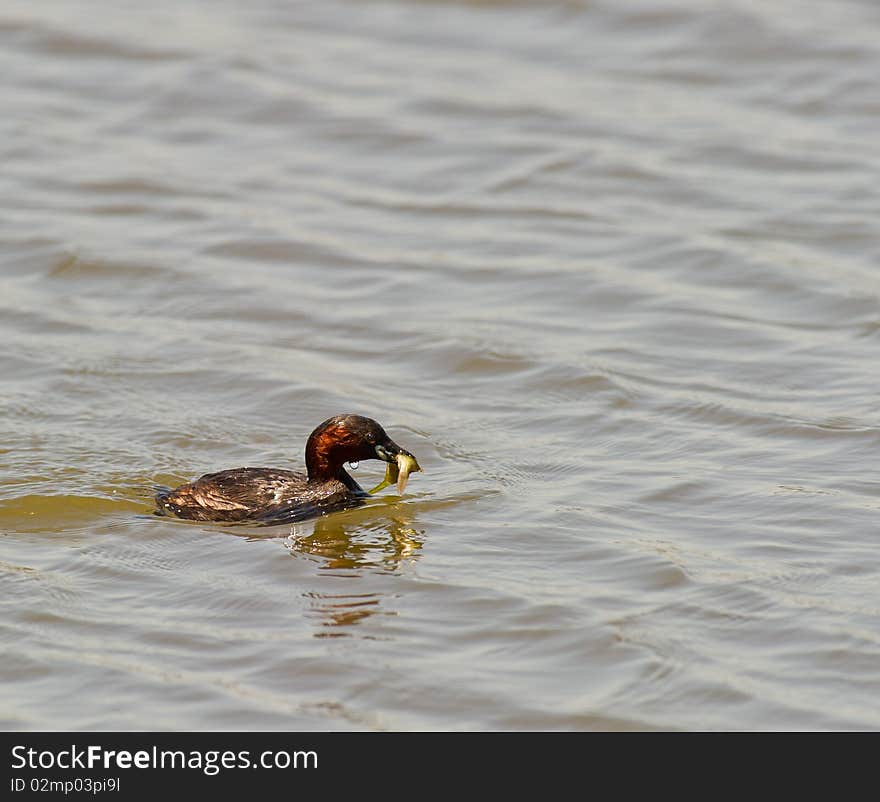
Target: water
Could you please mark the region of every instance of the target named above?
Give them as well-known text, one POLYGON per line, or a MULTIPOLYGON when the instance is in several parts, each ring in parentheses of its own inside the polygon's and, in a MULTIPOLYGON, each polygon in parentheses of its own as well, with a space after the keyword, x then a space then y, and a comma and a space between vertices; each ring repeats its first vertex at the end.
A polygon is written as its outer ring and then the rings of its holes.
MULTIPOLYGON (((117 3, 1 0, 0 7, 0 288, 0 644, 0 725, 7 729, 869 729, 880 728, 880 626, 878 349, 880 345, 879 144, 880 7, 872 0, 811 4, 791 2, 389 2, 117 3), (243 464, 301 468, 307 434, 326 417, 347 411, 373 416, 422 464, 400 499, 391 487, 367 507, 292 526, 258 529, 187 523, 151 515, 152 487, 243 464)), ((379 482, 385 465, 366 461, 355 475, 365 487, 379 482)))

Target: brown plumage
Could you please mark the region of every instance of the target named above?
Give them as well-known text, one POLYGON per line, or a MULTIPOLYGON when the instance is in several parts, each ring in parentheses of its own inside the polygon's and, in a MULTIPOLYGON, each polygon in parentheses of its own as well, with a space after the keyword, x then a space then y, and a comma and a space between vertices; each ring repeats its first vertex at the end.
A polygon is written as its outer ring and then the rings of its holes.
POLYGON ((345 463, 377 458, 392 463, 400 453, 409 454, 392 441, 378 423, 371 419, 355 415, 339 415, 325 421, 313 431, 306 444, 305 458, 307 474, 272 468, 243 467, 204 475, 197 480, 174 489, 160 491, 156 497, 159 510, 185 519, 237 522, 249 521, 264 524, 297 521, 360 505, 368 495, 344 469, 345 463))

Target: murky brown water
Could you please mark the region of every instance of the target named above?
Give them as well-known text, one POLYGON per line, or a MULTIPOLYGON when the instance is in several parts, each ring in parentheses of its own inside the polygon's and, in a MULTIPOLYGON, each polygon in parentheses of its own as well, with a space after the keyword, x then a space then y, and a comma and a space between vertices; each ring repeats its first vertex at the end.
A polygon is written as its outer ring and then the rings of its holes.
MULTIPOLYGON (((0 725, 7 729, 313 729, 880 728, 880 371, 880 136, 880 6, 872 1, 800 2, 358 2, 144 3, 3 0, 0 6, 0 338, 0 643, 0 725), (406 491, 321 521, 265 530, 198 525, 150 516, 151 486, 243 464, 300 467, 305 437, 320 420, 343 411, 375 416, 425 467, 406 491)), ((363 484, 379 481, 384 466, 373 461, 356 471, 363 484)))

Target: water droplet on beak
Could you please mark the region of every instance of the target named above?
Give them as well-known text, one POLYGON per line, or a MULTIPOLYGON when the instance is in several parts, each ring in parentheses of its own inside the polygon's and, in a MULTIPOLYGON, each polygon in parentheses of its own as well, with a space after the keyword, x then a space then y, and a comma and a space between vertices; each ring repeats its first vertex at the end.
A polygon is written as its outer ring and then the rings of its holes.
POLYGON ((354 462, 349 462, 350 467, 352 470, 356 470, 359 466, 359 461, 352 461, 354 462))

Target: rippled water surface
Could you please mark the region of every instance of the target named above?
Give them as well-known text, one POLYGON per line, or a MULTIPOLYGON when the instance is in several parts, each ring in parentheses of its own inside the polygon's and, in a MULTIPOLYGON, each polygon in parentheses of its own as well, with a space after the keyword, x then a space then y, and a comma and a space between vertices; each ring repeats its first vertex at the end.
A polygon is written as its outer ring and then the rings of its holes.
MULTIPOLYGON (((0 602, 0 726, 9 729, 880 729, 880 245, 880 6, 872 0, 733 2, 272 2, 2 0, 0 7, 0 602), (374 416, 423 466, 401 498, 389 490, 364 507, 300 524, 258 529, 184 522, 152 515, 152 487, 243 464, 300 468, 307 434, 324 418, 347 411, 374 416)), ((379 482, 383 465, 366 461, 354 474, 366 487, 379 482)))

